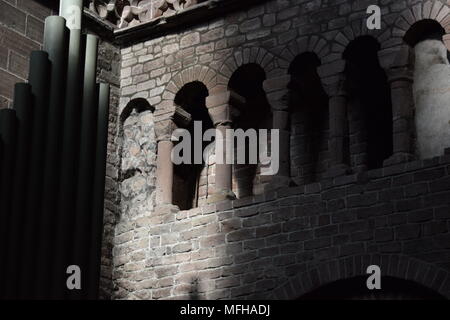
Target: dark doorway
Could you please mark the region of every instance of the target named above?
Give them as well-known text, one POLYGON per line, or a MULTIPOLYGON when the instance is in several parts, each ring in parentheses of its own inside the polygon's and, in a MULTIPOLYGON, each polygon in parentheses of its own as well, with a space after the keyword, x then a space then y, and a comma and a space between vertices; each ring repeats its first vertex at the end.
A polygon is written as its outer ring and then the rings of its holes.
POLYGON ((320 180, 320 174, 326 170, 325 160, 328 147, 328 130, 329 126, 328 111, 328 97, 323 88, 317 69, 322 63, 315 53, 310 52, 306 52, 297 56, 291 64, 288 71, 291 76, 291 81, 289 85, 289 104, 291 115, 291 153, 292 157, 291 170, 293 180, 299 185, 312 183, 320 180))
POLYGON ((369 169, 383 168, 383 162, 393 154, 393 121, 392 114, 391 93, 386 74, 380 65, 378 57, 380 46, 377 40, 370 36, 363 36, 356 39, 349 44, 343 55, 346 62, 345 72, 346 80, 345 86, 349 97, 350 125, 350 148, 352 156, 352 165, 356 167, 365 166, 369 169))
MULTIPOLYGON (((258 65, 254 63, 250 63, 240 67, 235 71, 230 79, 228 87, 233 91, 244 97, 246 101, 245 106, 239 109, 239 115, 235 120, 235 127, 242 130, 255 129, 267 129, 271 128, 271 109, 266 97, 263 87, 263 83, 266 79, 265 71, 258 65)), ((255 187, 263 185, 266 181, 261 180, 263 177, 258 175, 258 166, 251 164, 240 165, 234 165, 234 175, 238 197, 241 198, 254 195, 255 187)), ((246 146, 238 146, 246 150, 247 158, 246 163, 249 163, 248 159, 249 141, 246 141, 246 146)))
MULTIPOLYGON (((192 154, 191 164, 187 164, 175 165, 174 170, 173 197, 173 204, 178 206, 182 210, 188 210, 197 207, 199 198, 205 196, 199 192, 203 184, 208 182, 201 181, 200 176, 206 163, 198 164, 194 164, 194 145, 192 142, 192 147, 191 156, 192 154)), ((194 122, 202 122, 202 136, 205 131, 214 127, 213 123, 209 115, 206 105, 206 98, 209 94, 205 85, 198 81, 194 81, 185 85, 177 94, 175 98, 175 104, 182 108, 191 115, 192 120, 186 129, 191 133, 191 137, 194 138, 194 122)), ((202 152, 206 148, 207 144, 203 143, 202 152)))

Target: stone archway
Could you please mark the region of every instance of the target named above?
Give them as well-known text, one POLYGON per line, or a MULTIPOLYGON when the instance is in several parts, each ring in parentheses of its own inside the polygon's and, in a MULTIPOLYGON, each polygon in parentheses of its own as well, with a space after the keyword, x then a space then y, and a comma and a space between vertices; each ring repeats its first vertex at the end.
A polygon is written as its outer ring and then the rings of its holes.
POLYGON ((443 300, 446 298, 435 291, 412 280, 407 280, 389 276, 383 277, 382 286, 381 290, 371 290, 367 289, 366 284, 367 276, 357 276, 355 277, 336 281, 323 286, 312 291, 300 297, 300 300, 361 300, 443 300))
MULTIPOLYGON (((438 22, 445 29, 446 33, 450 33, 450 7, 437 0, 432 1, 422 2, 404 10, 397 19, 392 30, 393 42, 398 43, 403 43, 403 39, 409 29, 416 23, 422 20, 429 19, 438 22)), ((447 38, 447 46, 450 50, 449 40, 448 35, 447 38)))
POLYGON ((420 285, 432 290, 446 298, 450 298, 450 275, 448 271, 433 265, 417 259, 402 255, 376 254, 353 255, 345 258, 327 261, 311 266, 306 270, 291 278, 274 290, 271 299, 288 300, 297 299, 314 290, 336 281, 362 276, 367 278, 366 270, 369 265, 376 265, 380 267, 382 277, 391 277, 400 279, 413 281, 420 285))

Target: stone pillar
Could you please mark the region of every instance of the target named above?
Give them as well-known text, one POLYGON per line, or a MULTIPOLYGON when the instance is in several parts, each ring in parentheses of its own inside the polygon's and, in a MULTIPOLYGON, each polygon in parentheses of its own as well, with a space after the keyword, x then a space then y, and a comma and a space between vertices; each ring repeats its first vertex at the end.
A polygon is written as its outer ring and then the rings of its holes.
POLYGON ((401 51, 394 64, 388 71, 388 79, 391 89, 391 94, 393 118, 393 155, 383 163, 385 166, 397 164, 413 160, 413 145, 411 128, 411 124, 414 107, 413 84, 413 72, 411 68, 411 55, 409 47, 404 47, 401 51))
POLYGON ((279 158, 280 162, 279 170, 276 176, 274 176, 270 187, 275 188, 289 186, 291 180, 290 169, 290 120, 288 98, 289 93, 288 86, 291 79, 291 75, 286 75, 280 77, 266 80, 263 85, 268 101, 272 108, 273 118, 273 129, 279 130, 280 142, 279 158))
POLYGON ((326 176, 333 177, 347 174, 349 170, 348 157, 345 144, 346 142, 348 132, 347 125, 348 120, 347 117, 347 110, 348 98, 343 86, 344 81, 341 76, 341 81, 333 85, 329 91, 330 98, 329 101, 329 118, 330 124, 329 143, 330 163, 330 167, 326 176))
MULTIPOLYGON (((216 193, 220 194, 226 198, 234 198, 232 190, 232 164, 226 163, 222 164, 216 164, 215 182, 216 184, 216 193)), ((232 128, 231 122, 223 121, 215 124, 216 130, 221 133, 223 139, 219 139, 215 140, 219 143, 222 143, 222 145, 226 146, 227 144, 226 134, 227 130, 232 128)), ((226 161, 226 147, 225 146, 223 159, 226 161)))
MULTIPOLYGON (((233 115, 237 110, 233 106, 244 104, 244 99, 237 94, 231 91, 227 91, 207 97, 206 104, 217 131, 221 133, 223 140, 216 139, 216 143, 222 143, 222 145, 227 147, 226 130, 232 129, 233 119, 233 115)), ((236 197, 232 190, 232 164, 226 161, 226 156, 227 150, 226 147, 223 150, 223 155, 216 155, 216 159, 220 158, 224 160, 224 164, 216 164, 215 178, 216 192, 214 195, 208 197, 208 202, 216 202, 228 199, 235 199, 236 197)))
POLYGON ((174 112, 160 116, 156 116, 157 120, 155 122, 155 131, 158 143, 157 158, 157 169, 156 176, 157 182, 156 199, 158 205, 169 205, 173 204, 173 190, 174 167, 171 157, 174 144, 172 141, 172 133, 178 128, 187 126, 191 120, 190 115, 179 107, 174 107, 174 112))
POLYGON ((173 177, 173 165, 171 159, 171 154, 173 147, 173 142, 169 139, 166 139, 158 141, 157 179, 157 183, 158 193, 157 195, 158 203, 165 204, 172 204, 173 196, 172 197, 173 177))

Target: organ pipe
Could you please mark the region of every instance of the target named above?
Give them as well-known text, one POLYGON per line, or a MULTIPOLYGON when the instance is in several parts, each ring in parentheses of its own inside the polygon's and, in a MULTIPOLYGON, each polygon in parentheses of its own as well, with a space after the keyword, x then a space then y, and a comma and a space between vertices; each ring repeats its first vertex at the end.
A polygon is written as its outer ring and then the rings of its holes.
MULTIPOLYGON (((8 237, 9 232, 8 228, 11 217, 11 185, 14 178, 13 174, 15 165, 16 131, 16 112, 12 109, 4 109, 0 111, 0 139, 2 140, 3 150, 1 171, 0 192, 2 195, 2 200, 0 204, 0 261, 6 261, 6 256, 7 248, 9 244, 8 237)), ((5 297, 5 284, 7 276, 5 271, 6 265, 5 263, 0 263, 0 297, 5 297)))
MULTIPOLYGON (((50 248, 55 240, 55 224, 58 193, 59 191, 59 174, 61 139, 61 121, 63 112, 66 81, 68 47, 69 35, 66 26, 66 20, 62 17, 56 16, 52 16, 47 18, 45 22, 44 41, 44 49, 49 55, 49 59, 51 63, 51 68, 48 112, 47 117, 46 150, 44 157, 44 170, 43 185, 42 208, 40 219, 38 250, 37 286, 36 291, 42 293, 48 289, 50 264, 51 264, 51 252, 50 248)), ((38 298, 46 298, 45 293, 44 296, 39 295, 38 298)))
POLYGON ((58 241, 55 242, 53 262, 51 267, 52 273, 55 277, 52 289, 52 294, 54 298, 61 298, 66 289, 64 279, 66 275, 65 268, 69 263, 68 258, 70 250, 70 245, 71 229, 75 220, 75 202, 77 166, 77 160, 79 144, 79 135, 81 108, 82 86, 86 39, 86 36, 82 34, 81 28, 83 4, 83 0, 67 0, 61 1, 60 8, 60 15, 66 19, 66 25, 70 32, 70 38, 69 43, 65 107, 62 121, 63 125, 62 139, 63 139, 60 161, 60 192, 57 200, 58 206, 56 221, 56 229, 58 241))
POLYGON ((7 253, 7 283, 6 287, 8 294, 5 298, 12 299, 17 298, 18 288, 18 268, 16 267, 19 263, 21 254, 21 237, 22 223, 25 217, 24 213, 25 205, 23 198, 26 193, 27 185, 29 160, 30 150, 32 101, 31 88, 30 84, 24 83, 15 84, 13 109, 16 110, 17 122, 16 167, 15 165, 12 195, 12 201, 9 242, 7 253))
POLYGON ((46 144, 45 142, 49 94, 48 81, 50 74, 50 63, 47 52, 41 51, 31 52, 29 80, 32 90, 33 113, 30 155, 30 161, 26 200, 26 216, 24 221, 22 259, 20 266, 22 298, 33 298, 33 285, 35 277, 36 262, 37 256, 37 239, 38 233, 37 226, 39 226, 42 189, 44 158, 46 144))
MULTIPOLYGON (((80 143, 79 164, 77 184, 77 199, 75 212, 76 216, 74 234, 75 241, 73 247, 73 264, 78 266, 83 270, 87 271, 86 250, 89 244, 90 220, 90 210, 92 202, 93 181, 95 154, 95 137, 97 117, 98 99, 98 87, 96 83, 97 60, 98 44, 98 37, 89 34, 87 36, 85 62, 83 100, 81 118, 81 128, 80 143)), ((85 293, 85 289, 81 292, 72 292, 71 296, 74 298, 81 298, 85 293)), ((82 288, 86 288, 86 276, 82 280, 82 288)))
POLYGON ((0 110, 0 297, 33 299, 62 298, 82 299, 98 297, 103 219, 110 87, 106 84, 96 84, 98 39, 95 35, 82 35, 82 0, 63 0, 61 4, 60 16, 46 18, 43 51, 31 52, 28 83, 17 84, 15 88, 14 109, 0 110), (72 291, 66 285, 67 276, 66 271, 70 265, 78 265, 82 272, 82 290, 72 291))
POLYGON ((108 125, 110 86, 101 82, 99 90, 99 103, 97 127, 96 142, 96 148, 95 169, 93 189, 93 198, 91 216, 91 237, 89 247, 89 258, 88 288, 88 299, 98 299, 98 295, 100 282, 100 272, 103 225, 104 201, 106 166, 106 159, 108 139, 108 125))

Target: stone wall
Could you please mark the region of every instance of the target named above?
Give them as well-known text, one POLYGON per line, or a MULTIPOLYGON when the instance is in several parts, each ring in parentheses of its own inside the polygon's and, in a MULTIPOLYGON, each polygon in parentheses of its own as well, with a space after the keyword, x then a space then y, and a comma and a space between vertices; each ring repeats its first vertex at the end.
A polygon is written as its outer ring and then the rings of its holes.
MULTIPOLYGON (((414 121, 401 106, 408 105, 408 76, 404 75, 394 79, 391 75, 411 71, 407 56, 409 51, 402 38, 415 22, 429 18, 437 21, 448 31, 450 27, 449 4, 444 1, 332 1, 274 0, 215 20, 152 39, 145 39, 121 49, 120 99, 118 115, 122 114, 128 105, 137 99, 145 99, 154 110, 153 119, 156 126, 171 117, 175 110, 174 97, 184 85, 194 81, 203 82, 212 97, 227 90, 230 80, 240 66, 255 64, 263 69, 265 97, 273 109, 286 107, 287 86, 280 86, 294 58, 305 52, 313 52, 322 62, 317 71, 323 87, 330 100, 323 127, 317 140, 318 154, 314 170, 301 153, 305 148, 302 114, 291 113, 290 173, 298 186, 271 191, 260 188, 255 196, 212 204, 203 203, 199 208, 183 211, 157 202, 155 208, 130 217, 130 211, 119 213, 118 204, 122 208, 130 205, 125 197, 119 197, 118 189, 110 188, 115 210, 106 209, 117 225, 107 222, 109 245, 106 258, 111 276, 102 278, 105 292, 118 299, 223 298, 296 298, 321 285, 336 280, 364 274, 368 264, 380 264, 383 274, 416 281, 446 296, 450 296, 449 257, 449 155, 421 161, 411 161, 409 140, 404 138, 414 121), (383 168, 367 171, 367 141, 363 140, 365 127, 353 110, 337 113, 347 94, 342 92, 342 77, 346 63, 342 54, 353 40, 366 35, 373 37, 380 45, 378 56, 380 66, 387 74, 392 96, 394 124, 394 153, 399 155, 385 163, 383 168), (365 21, 367 6, 378 3, 382 9, 382 30, 367 30, 365 21), (339 160, 347 161, 345 169, 338 171, 332 170, 339 160), (347 128, 336 129, 337 121, 344 121, 347 128), (398 158, 407 162, 398 164, 398 158)), ((117 187, 120 180, 120 151, 124 144, 118 139, 109 166, 111 177, 107 180, 117 187)), ((121 124, 114 118, 116 138, 121 124)), ((151 159, 147 169, 155 167, 158 159, 151 159)), ((144 187, 152 189, 152 181, 144 187)), ((211 191, 216 186, 211 180, 211 191)))
POLYGON ((120 86, 120 61, 121 63, 120 49, 113 45, 105 41, 101 41, 99 47, 99 54, 97 72, 97 81, 109 83, 111 87, 110 108, 108 138, 105 190, 104 230, 103 237, 102 254, 101 271, 101 297, 108 298, 112 289, 112 260, 113 240, 115 232, 115 227, 120 217, 120 168, 122 159, 121 156, 121 132, 119 112, 120 86))
POLYGON ((141 250, 133 252, 132 258, 116 251, 120 257, 125 256, 129 258, 119 263, 127 272, 118 272, 116 298, 140 299, 199 298, 213 299, 260 298, 297 298, 322 284, 364 274, 370 264, 380 265, 383 275, 413 280, 450 298, 450 155, 426 161, 418 161, 338 178, 295 188, 287 188, 246 199, 220 203, 189 211, 179 212, 170 208, 157 209, 138 220, 130 219, 127 229, 116 230, 116 240, 120 245, 133 243, 140 246, 141 250))
POLYGON ((15 83, 20 82, 24 82, 28 77, 29 54, 34 50, 39 50, 42 48, 44 27, 44 21, 46 17, 54 13, 51 9, 33 0, 0 0, 0 108, 5 108, 11 105, 15 83))

